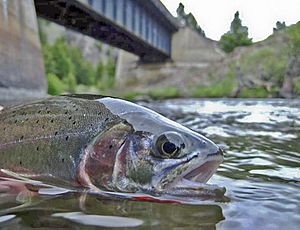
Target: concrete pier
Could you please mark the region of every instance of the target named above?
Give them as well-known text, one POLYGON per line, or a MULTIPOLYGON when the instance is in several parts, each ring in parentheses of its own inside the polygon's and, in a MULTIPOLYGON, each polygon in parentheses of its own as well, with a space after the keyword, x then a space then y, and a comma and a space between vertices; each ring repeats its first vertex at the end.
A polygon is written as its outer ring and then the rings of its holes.
POLYGON ((45 96, 47 91, 47 85, 45 77, 43 60, 38 32, 36 13, 33 0, 0 0, 0 104, 10 103, 12 101, 26 100, 45 96))

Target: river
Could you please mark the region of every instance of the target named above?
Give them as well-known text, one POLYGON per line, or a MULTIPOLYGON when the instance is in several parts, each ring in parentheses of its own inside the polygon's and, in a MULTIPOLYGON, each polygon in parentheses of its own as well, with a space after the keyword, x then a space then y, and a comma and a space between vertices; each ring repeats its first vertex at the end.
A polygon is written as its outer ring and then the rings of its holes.
POLYGON ((287 229, 299 229, 300 223, 300 100, 263 99, 259 100, 243 99, 178 99, 158 102, 141 102, 141 103, 186 126, 210 138, 225 151, 225 159, 215 174, 208 183, 226 187, 225 199, 221 201, 211 200, 190 204, 159 203, 134 201, 126 199, 113 199, 75 193, 69 193, 58 195, 43 195, 28 200, 18 196, 18 201, 14 198, 0 193, 0 229, 56 228, 65 229, 88 229, 116 227, 122 227, 138 229, 287 229))

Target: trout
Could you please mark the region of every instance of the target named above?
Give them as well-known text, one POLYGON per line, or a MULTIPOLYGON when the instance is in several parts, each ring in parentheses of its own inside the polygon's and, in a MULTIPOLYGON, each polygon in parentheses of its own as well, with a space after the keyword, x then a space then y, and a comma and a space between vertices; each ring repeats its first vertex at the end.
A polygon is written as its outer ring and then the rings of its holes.
POLYGON ((29 103, 6 108, 0 111, 0 128, 1 132, 0 143, 0 175, 2 179, 14 175, 31 180, 36 180, 55 186, 83 188, 92 191, 106 191, 126 193, 167 194, 182 196, 197 196, 210 188, 206 183, 223 160, 223 155, 221 149, 209 139, 147 108, 134 103, 117 98, 75 95, 71 96, 56 96, 29 103))

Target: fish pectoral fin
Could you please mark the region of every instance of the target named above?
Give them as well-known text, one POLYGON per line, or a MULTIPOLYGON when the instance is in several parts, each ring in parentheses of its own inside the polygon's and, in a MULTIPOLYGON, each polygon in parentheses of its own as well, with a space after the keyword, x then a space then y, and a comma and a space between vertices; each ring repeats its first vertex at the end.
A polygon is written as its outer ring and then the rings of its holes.
POLYGON ((29 175, 17 173, 6 169, 0 169, 1 174, 0 179, 0 193, 1 191, 1 182, 2 184, 2 190, 5 191, 10 190, 9 193, 13 192, 14 193, 20 192, 21 193, 26 197, 28 192, 32 192, 37 194, 50 195, 56 195, 65 193, 73 191, 73 187, 71 190, 70 186, 65 186, 69 188, 65 188, 47 184, 38 180, 34 180, 29 177, 38 177, 42 178, 45 177, 49 177, 49 175, 29 175), (6 186, 9 185, 11 186, 6 186))
POLYGON ((31 197, 35 196, 37 193, 28 189, 26 185, 23 182, 10 180, 6 180, 6 178, 4 178, 0 177, 0 194, 5 195, 13 195, 18 202, 23 203, 24 203, 31 199, 31 197))
MULTIPOLYGON (((6 169, 0 169, 1 174, 0 179, 0 183, 2 183, 2 190, 5 190, 5 184, 9 185, 13 188, 16 188, 16 191, 26 190, 34 192, 37 192, 39 189, 44 188, 52 188, 56 186, 53 186, 49 185, 37 180, 33 180, 27 177, 23 174, 16 173, 6 169), (25 189, 20 189, 23 188, 25 189)), ((14 191, 14 189, 11 190, 14 191)))
POLYGON ((25 183, 28 184, 43 185, 43 183, 37 180, 33 180, 29 178, 29 175, 17 173, 6 169, 0 169, 1 173, 9 177, 7 177, 7 178, 3 176, 1 177, 0 178, 4 178, 8 180, 12 180, 25 183))

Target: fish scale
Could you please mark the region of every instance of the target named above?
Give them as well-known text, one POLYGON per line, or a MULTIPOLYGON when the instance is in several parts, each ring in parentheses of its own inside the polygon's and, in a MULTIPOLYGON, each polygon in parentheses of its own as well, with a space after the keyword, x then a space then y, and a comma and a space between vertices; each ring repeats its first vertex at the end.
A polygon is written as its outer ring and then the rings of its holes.
POLYGON ((84 95, 52 97, 42 100, 4 109, 0 113, 0 129, 2 133, 0 141, 0 189, 7 189, 7 185, 14 181, 12 191, 23 191, 24 187, 23 181, 30 183, 34 180, 52 186, 77 189, 87 189, 91 192, 101 194, 105 191, 114 192, 145 192, 152 194, 186 195, 197 196, 211 194, 217 194, 217 190, 203 185, 211 176, 223 159, 222 152, 218 146, 203 136, 166 118, 151 110, 134 103, 117 98, 105 97, 88 97, 84 95), (163 148, 166 146, 175 146, 176 148, 163 148))
POLYGON ((46 171, 53 176, 61 178, 67 181, 74 181, 76 170, 83 148, 112 121, 121 121, 118 117, 114 115, 102 104, 96 101, 65 97, 54 97, 25 106, 17 106, 5 109, 0 114, 0 129, 2 132, 0 143, 1 167, 16 168, 23 170, 29 169, 38 174, 46 171))

